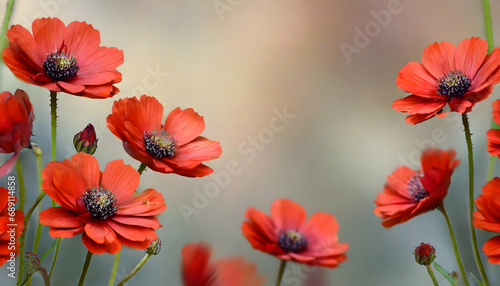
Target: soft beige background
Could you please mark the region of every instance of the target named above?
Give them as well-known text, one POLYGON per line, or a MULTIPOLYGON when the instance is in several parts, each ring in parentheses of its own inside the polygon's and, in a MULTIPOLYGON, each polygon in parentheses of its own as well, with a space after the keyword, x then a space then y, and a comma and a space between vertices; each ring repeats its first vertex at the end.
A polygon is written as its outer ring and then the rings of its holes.
MULTIPOLYGON (((403 162, 417 168, 420 149, 429 142, 443 148, 456 148, 462 162, 455 172, 446 205, 452 218, 467 270, 478 276, 473 259, 467 225, 467 175, 465 146, 460 118, 455 114, 446 119, 433 119, 415 127, 404 123, 404 115, 393 110, 390 103, 406 94, 395 85, 396 74, 408 61, 419 61, 423 49, 435 41, 448 41, 455 44, 471 36, 485 37, 480 1, 452 0, 435 1, 303 0, 131 1, 19 0, 10 21, 29 27, 34 18, 45 16, 59 17, 67 24, 73 21, 86 21, 101 31, 102 44, 124 50, 125 62, 119 69, 122 73, 121 92, 112 99, 94 100, 59 94, 58 161, 73 155, 72 136, 91 122, 97 127, 99 139, 98 157, 102 170, 107 162, 121 158, 136 168, 140 165, 124 152, 118 139, 107 130, 105 120, 115 99, 144 93, 157 97, 168 112, 178 106, 185 108, 191 107, 204 116, 206 124, 204 136, 222 142, 222 158, 208 163, 221 177, 229 162, 237 162, 239 171, 202 210, 186 223, 179 209, 180 204, 193 205, 194 189, 201 190, 215 181, 213 176, 197 179, 147 172, 142 175, 140 190, 153 187, 164 194, 168 209, 159 217, 164 227, 157 231, 163 242, 162 254, 152 258, 128 285, 180 285, 179 265, 181 248, 185 243, 203 241, 212 245, 214 257, 241 256, 258 264, 258 271, 268 279, 266 285, 273 285, 279 265, 278 259, 252 249, 240 231, 245 210, 251 206, 269 213, 270 204, 277 198, 290 198, 302 204, 310 214, 319 210, 335 215, 340 225, 339 239, 350 244, 349 260, 336 269, 317 269, 308 275, 311 279, 282 285, 431 285, 425 268, 415 263, 412 252, 420 242, 431 242, 437 249, 437 262, 450 271, 457 268, 444 219, 438 212, 428 213, 391 229, 384 229, 373 212, 373 201, 385 182, 385 177, 403 162), (368 24, 372 36, 348 59, 341 51, 341 43, 353 45, 358 29, 364 30, 368 24), (269 133, 270 122, 275 116, 273 110, 285 110, 294 116, 281 131, 269 133), (213 3, 229 4, 230 10, 218 13, 213 3), (375 15, 390 15, 382 25, 373 23, 375 15), (259 146, 253 149, 251 141, 261 135, 259 146), (161 72, 156 79, 150 76, 151 69, 161 72)), ((0 66, 0 89, 14 92, 17 87, 27 91, 35 107, 36 116, 34 138, 43 149, 47 163, 50 159, 48 92, 42 88, 28 85, 14 78, 5 66, 0 66)), ((484 181, 488 157, 485 151, 485 134, 490 122, 491 102, 500 96, 498 88, 488 100, 477 105, 470 117, 474 134, 477 168, 477 195, 484 181)), ((86 251, 78 237, 63 240, 60 258, 54 274, 53 285, 69 285, 78 279, 86 251)), ((93 258, 86 285, 107 285, 113 257, 105 254, 93 258)), ((124 248, 118 273, 123 278, 143 256, 143 251, 124 248)), ((28 205, 32 203, 36 191, 33 155, 27 150, 22 153, 30 195, 28 205)), ((500 266, 486 263, 492 285, 500 284, 500 266)), ((500 22, 500 5, 492 0, 494 24, 500 22)), ((11 285, 4 266, 0 271, 0 285, 11 285)), ((41 247, 42 253, 52 241, 45 230, 41 247)), ((483 244, 492 234, 479 230, 479 244, 483 244)), ((500 28, 495 24, 495 37, 500 40, 500 28)), ((36 275, 33 285, 42 282, 36 275)), ((2 15, 5 7, 3 0, 0 7, 2 15)), ((448 283, 438 277, 442 286, 448 283)), ((295 281, 289 272, 288 280, 295 281)))

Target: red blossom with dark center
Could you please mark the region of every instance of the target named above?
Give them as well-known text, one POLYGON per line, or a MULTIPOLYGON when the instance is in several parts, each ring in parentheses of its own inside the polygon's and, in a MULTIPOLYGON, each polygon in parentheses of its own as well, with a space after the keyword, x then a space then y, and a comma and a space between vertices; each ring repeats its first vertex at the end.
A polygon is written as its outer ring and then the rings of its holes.
POLYGON ((210 140, 200 135, 205 127, 204 119, 191 108, 185 109, 177 108, 170 112, 162 125, 163 111, 163 105, 154 97, 142 95, 140 99, 135 97, 122 99, 114 102, 111 115, 107 116, 107 125, 111 132, 123 141, 123 145, 126 152, 135 159, 145 164, 152 170, 163 173, 173 173, 190 177, 201 177, 213 173, 211 168, 203 164, 203 162, 218 158, 222 152, 219 142, 210 140))
POLYGON ((8 260, 12 258, 11 253, 14 253, 16 257, 19 252, 19 243, 18 239, 24 229, 24 223, 23 225, 24 215, 21 210, 14 210, 17 199, 15 196, 9 194, 8 190, 0 186, 0 267, 8 260), (10 239, 13 237, 15 238, 15 243, 10 239))
POLYGON ((161 226, 155 215, 162 213, 166 208, 162 194, 151 188, 139 193, 135 193, 140 181, 140 175, 134 168, 120 160, 110 161, 102 173, 99 169, 97 159, 87 153, 77 153, 70 159, 66 159, 62 162, 50 162, 42 171, 43 183, 41 188, 61 207, 51 207, 41 212, 39 216, 40 223, 50 227, 49 234, 53 237, 70 237, 82 233, 82 239, 84 244, 90 252, 101 254, 105 252, 112 254, 120 250, 122 244, 139 249, 146 249, 157 237, 155 230, 161 226))
POLYGON ((4 92, 0 93, 0 153, 14 153, 10 159, 0 167, 0 177, 5 176, 13 167, 21 150, 29 146, 32 133, 34 114, 32 105, 27 94, 22 90, 18 89, 13 96, 10 92, 4 92))
MULTIPOLYGON (((473 214, 473 226, 475 227, 493 232, 500 233, 500 178, 496 177, 484 185, 483 192, 475 201, 477 209, 473 214)), ((488 256, 488 262, 493 263, 500 264, 500 235, 492 238, 485 242, 482 249, 483 249, 484 254, 488 256)))
POLYGON ((181 269, 184 286, 257 286, 264 285, 265 279, 257 274, 257 268, 255 264, 247 261, 240 257, 234 257, 218 259, 212 262, 210 261, 211 255, 211 251, 210 247, 202 243, 191 243, 184 246, 181 251, 182 255, 181 269))
POLYGON ((396 80, 397 87, 412 94, 404 98, 394 101, 393 108, 398 111, 407 113, 406 122, 412 124, 416 124, 437 116, 443 118, 450 111, 461 113, 470 112, 475 104, 487 98, 492 91, 494 85, 500 81, 500 48, 495 48, 491 54, 487 55, 488 44, 485 40, 475 37, 461 41, 456 47, 452 44, 447 42, 435 43, 423 50, 422 63, 416 62, 410 62, 400 71, 396 80), (445 111, 446 104, 449 108, 449 111, 445 111))
POLYGON ((338 224, 334 216, 330 214, 320 212, 314 213, 306 222, 306 212, 304 208, 298 204, 288 199, 278 199, 271 205, 271 217, 259 210, 252 208, 247 209, 245 216, 247 220, 243 222, 242 227, 243 234, 254 248, 283 260, 288 260, 304 264, 321 266, 333 268, 347 260, 346 253, 348 249, 348 244, 339 242, 337 236, 338 228, 338 224))
POLYGON ((32 21, 32 34, 26 29, 19 25, 13 25, 7 32, 7 37, 10 45, 3 50, 3 58, 5 63, 11 70, 15 76, 28 83, 40 86, 55 92, 63 91, 67 93, 90 98, 104 98, 111 97, 120 91, 114 85, 122 80, 121 73, 115 69, 124 62, 123 51, 116 48, 100 46, 100 32, 85 22, 71 22, 67 27, 59 18, 43 18, 32 21))
POLYGON ((422 153, 421 160, 422 170, 416 171, 406 166, 401 166, 388 176, 382 193, 378 193, 375 203, 378 206, 373 210, 377 216, 383 219, 382 224, 384 227, 389 228, 397 224, 403 223, 421 214, 435 209, 443 204, 443 201, 447 194, 451 179, 452 174, 459 161, 455 159, 456 152, 453 150, 427 149, 422 153))

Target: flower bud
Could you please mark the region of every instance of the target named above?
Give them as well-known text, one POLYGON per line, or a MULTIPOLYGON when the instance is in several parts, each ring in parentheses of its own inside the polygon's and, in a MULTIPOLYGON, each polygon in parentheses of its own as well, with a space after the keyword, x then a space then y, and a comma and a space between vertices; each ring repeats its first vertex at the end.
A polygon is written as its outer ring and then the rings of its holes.
POLYGON ((92 155, 95 153, 97 147, 97 143, 98 139, 96 138, 96 134, 94 128, 92 124, 88 124, 86 128, 82 131, 78 133, 74 136, 73 142, 76 150, 78 152, 83 152, 92 155))
POLYGON ((147 249, 145 249, 145 252, 149 254, 157 255, 161 250, 161 240, 158 238, 152 242, 151 243, 147 249))
POLYGON ((428 265, 434 260, 435 256, 435 251, 434 247, 429 244, 423 243, 422 243, 417 247, 416 248, 414 253, 416 262, 422 265, 428 265))

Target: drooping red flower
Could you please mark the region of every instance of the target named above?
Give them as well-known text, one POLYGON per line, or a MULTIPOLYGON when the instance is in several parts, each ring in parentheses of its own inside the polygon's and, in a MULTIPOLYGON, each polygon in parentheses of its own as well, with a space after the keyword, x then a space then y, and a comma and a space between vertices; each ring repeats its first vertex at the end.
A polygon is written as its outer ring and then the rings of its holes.
POLYGON ((245 214, 246 221, 243 222, 242 229, 243 234, 254 248, 274 256, 282 260, 287 260, 306 264, 333 268, 347 260, 346 252, 348 249, 348 244, 339 242, 337 236, 338 228, 338 224, 334 216, 330 214, 321 212, 316 212, 306 222, 306 212, 304 208, 298 204, 288 199, 279 199, 274 201, 271 207, 271 216, 266 215, 265 213, 252 207, 248 208, 245 214))
POLYGON ((183 281, 185 286, 258 286, 264 284, 265 278, 257 274, 256 265, 253 263, 245 261, 242 257, 237 257, 223 258, 210 262, 211 251, 210 247, 202 243, 192 243, 185 245, 181 251, 182 255, 181 269, 183 281))
MULTIPOLYGON (((490 231, 500 233, 500 178, 496 177, 483 186, 483 193, 475 200, 475 204, 478 210, 473 212, 473 225, 474 227, 490 231)), ((488 240, 482 247, 484 254, 488 256, 488 262, 500 264, 500 235, 488 240)))
MULTIPOLYGON (((487 150, 490 154, 492 156, 500 156, 500 129, 497 129, 493 128, 487 131, 487 150)), ((492 113, 491 114, 493 117, 493 121, 498 124, 500 124, 500 100, 497 100, 492 103, 493 109, 492 113)))
POLYGON ((18 89, 13 96, 10 92, 4 92, 0 93, 0 153, 14 153, 10 159, 0 167, 0 177, 5 176, 13 167, 21 150, 29 146, 33 127, 33 116, 34 118, 33 107, 28 96, 24 91, 18 89))
POLYGON ((111 132, 123 141, 123 145, 126 152, 135 159, 146 165, 152 170, 163 173, 173 173, 190 177, 200 177, 213 173, 212 169, 202 162, 218 158, 222 152, 219 142, 209 140, 199 135, 203 132, 205 125, 203 117, 190 108, 182 110, 178 107, 169 113, 162 125, 163 107, 156 98, 142 95, 140 100, 136 97, 121 99, 113 103, 112 112, 107 118, 107 125, 111 132))
POLYGON ((148 189, 140 193, 134 194, 140 180, 140 175, 133 167, 124 164, 123 160, 117 160, 109 162, 104 171, 100 172, 97 159, 87 153, 77 153, 70 159, 66 159, 62 162, 50 162, 42 171, 43 184, 41 188, 61 207, 52 207, 42 211, 39 216, 40 223, 50 227, 49 234, 53 237, 70 237, 82 233, 83 243, 90 252, 101 254, 105 252, 112 254, 120 250, 122 244, 139 249, 146 249, 157 237, 155 230, 161 226, 155 215, 162 213, 166 208, 162 194, 152 189, 148 189))
POLYGON ((33 35, 21 25, 13 25, 7 32, 7 37, 10 41, 8 46, 3 51, 3 59, 15 76, 28 83, 41 86, 55 92, 63 91, 67 93, 90 98, 106 98, 114 95, 120 91, 113 85, 121 81, 121 73, 115 69, 124 62, 123 51, 113 48, 100 46, 100 32, 85 22, 74 21, 67 26, 58 18, 41 18, 33 21, 32 26, 33 35))
POLYGON ((412 94, 404 98, 394 101, 393 108, 398 111, 407 113, 406 122, 412 124, 420 123, 435 116, 444 117, 450 112, 466 113, 471 111, 475 104, 487 98, 492 91, 494 85, 500 81, 500 51, 497 47, 491 54, 487 55, 488 44, 485 40, 475 37, 461 41, 456 47, 452 44, 447 42, 435 43, 423 50, 422 63, 416 62, 410 62, 400 71, 396 80, 397 87, 412 94), (443 111, 447 103, 450 111, 443 111))
MULTIPOLYGON (((24 229, 24 223, 23 225, 24 215, 21 210, 15 210, 15 203, 18 201, 13 192, 10 195, 8 190, 0 186, 0 267, 9 260, 18 255, 20 242, 17 240, 24 229), (14 252, 14 256, 10 255, 14 252)), ((14 267, 16 263, 14 260, 14 267)))
POLYGON ((452 173, 460 161, 455 159, 456 152, 453 150, 427 149, 423 151, 421 158, 421 165, 422 169, 416 171, 406 166, 399 167, 391 174, 388 177, 382 193, 378 193, 375 203, 378 206, 373 210, 374 214, 383 219, 382 226, 389 228, 397 224, 403 223, 421 214, 435 209, 442 206, 444 198, 446 197, 451 180, 452 173))

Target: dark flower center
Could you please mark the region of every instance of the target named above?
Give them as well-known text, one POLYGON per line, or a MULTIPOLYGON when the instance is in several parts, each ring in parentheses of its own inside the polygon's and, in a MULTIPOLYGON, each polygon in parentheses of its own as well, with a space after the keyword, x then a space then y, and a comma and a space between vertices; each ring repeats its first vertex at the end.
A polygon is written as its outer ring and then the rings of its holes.
POLYGON ((96 187, 92 188, 87 188, 83 195, 82 194, 82 199, 86 207, 87 212, 91 214, 93 218, 104 219, 115 214, 118 209, 116 205, 116 198, 114 194, 108 190, 104 189, 100 187, 96 187))
POLYGON ((292 252, 297 253, 307 248, 308 243, 306 238, 302 235, 299 233, 295 231, 288 231, 286 232, 282 232, 279 236, 278 240, 278 244, 283 251, 288 252, 292 252))
POLYGON ((466 93, 471 84, 470 79, 459 70, 456 69, 444 75, 443 75, 439 81, 438 92, 436 93, 447 95, 451 97, 457 97, 462 95, 466 93))
POLYGON ((175 140, 173 135, 169 135, 169 133, 164 130, 159 131, 155 129, 154 131, 145 131, 143 136, 144 140, 144 145, 148 153, 158 158, 170 157, 174 155, 177 150, 176 144, 176 140, 175 140))
POLYGON ((429 193, 426 191, 421 182, 421 177, 424 175, 422 174, 417 173, 417 174, 410 178, 410 180, 408 184, 408 191, 411 197, 417 202, 429 196, 429 193))
POLYGON ((50 76, 53 80, 58 81, 63 81, 73 77, 78 73, 79 68, 77 60, 73 55, 69 55, 66 51, 66 46, 63 44, 60 50, 57 47, 55 51, 46 55, 46 58, 43 63, 43 68, 46 74, 50 76))

